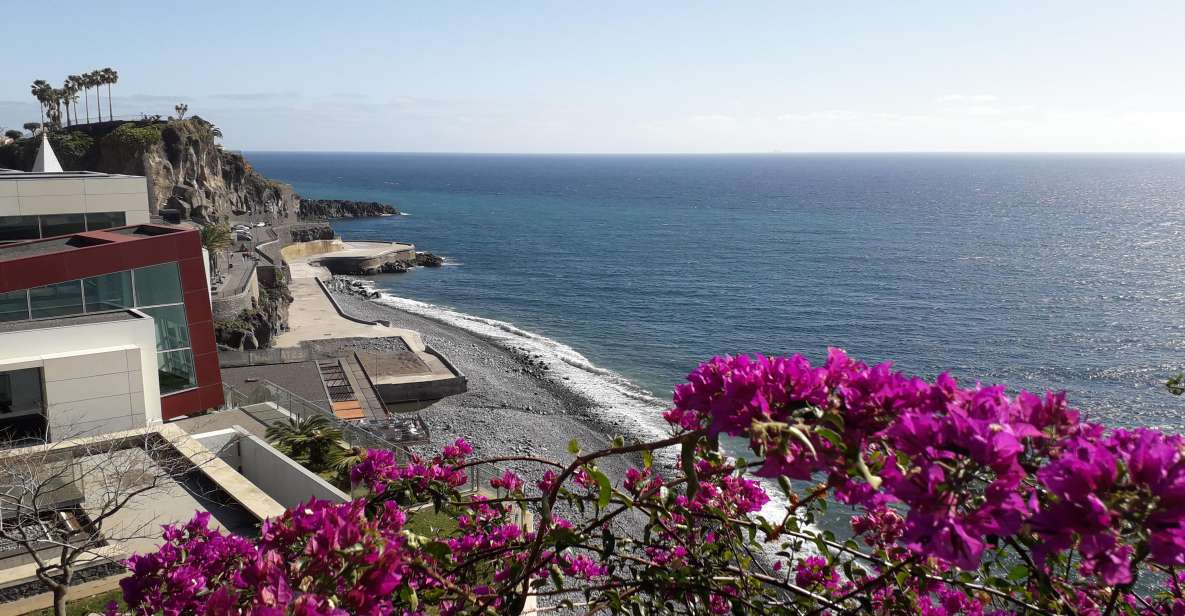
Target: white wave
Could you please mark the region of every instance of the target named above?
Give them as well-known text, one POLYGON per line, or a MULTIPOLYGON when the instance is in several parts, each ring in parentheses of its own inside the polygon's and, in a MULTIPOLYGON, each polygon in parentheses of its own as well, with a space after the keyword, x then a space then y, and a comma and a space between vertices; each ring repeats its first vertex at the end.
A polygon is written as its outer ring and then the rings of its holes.
MULTIPOLYGON (((597 407, 597 413, 621 417, 636 429, 631 436, 644 440, 664 438, 671 433, 659 414, 671 406, 668 402, 658 398, 612 370, 597 366, 576 350, 561 342, 521 328, 509 322, 463 313, 450 308, 381 292, 376 302, 462 329, 500 347, 542 358, 552 369, 552 373, 562 378, 565 385, 589 398, 597 407)), ((762 480, 763 485, 771 500, 758 514, 779 522, 785 514, 788 503, 775 481, 762 480)), ((676 452, 669 451, 659 456, 666 464, 677 465, 676 452)), ((370 290, 375 288, 373 281, 364 281, 370 290)))
POLYGON ((555 340, 521 328, 509 322, 485 318, 461 312, 442 306, 383 293, 374 301, 461 329, 499 346, 541 359, 551 367, 551 374, 559 379, 564 385, 588 398, 597 407, 596 412, 627 420, 626 424, 634 428, 632 436, 645 439, 667 437, 668 430, 660 415, 670 405, 618 374, 596 365, 570 346, 555 340))

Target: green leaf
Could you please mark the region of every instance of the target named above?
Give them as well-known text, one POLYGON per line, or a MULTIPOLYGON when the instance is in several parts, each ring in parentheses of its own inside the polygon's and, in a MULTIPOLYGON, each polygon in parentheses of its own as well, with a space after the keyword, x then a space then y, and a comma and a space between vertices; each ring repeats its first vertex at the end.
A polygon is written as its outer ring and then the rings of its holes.
POLYGON ((602 530, 602 558, 607 559, 615 553, 616 538, 606 525, 602 530))
POLYGON ((423 544, 420 548, 423 551, 429 554, 438 560, 443 561, 447 561, 451 554, 451 550, 448 545, 442 542, 432 541, 423 544))
POLYGON ((624 447, 625 443, 625 438, 619 435, 614 437, 611 443, 611 447, 615 448, 619 448, 624 447))
POLYGON ((568 452, 574 455, 579 455, 581 449, 579 444, 576 439, 572 439, 568 445, 568 452))
POLYGON ((612 495, 612 486, 608 477, 602 472, 594 469, 591 473, 598 485, 599 490, 598 499, 598 505, 602 510, 609 505, 612 495))
POLYGON ((556 527, 550 531, 547 539, 556 546, 557 550, 561 550, 569 546, 580 543, 581 537, 575 530, 560 527, 556 527))
POLYGON ((1010 568, 1006 578, 1011 581, 1015 581, 1026 578, 1030 575, 1030 571, 1027 566, 1020 564, 1010 568))
POLYGON ((811 431, 831 442, 835 447, 842 450, 843 448, 843 441, 841 436, 834 431, 827 428, 820 427, 816 427, 811 431))
POLYGON ((643 463, 643 467, 647 469, 652 468, 653 464, 653 453, 649 450, 645 450, 642 457, 643 463))

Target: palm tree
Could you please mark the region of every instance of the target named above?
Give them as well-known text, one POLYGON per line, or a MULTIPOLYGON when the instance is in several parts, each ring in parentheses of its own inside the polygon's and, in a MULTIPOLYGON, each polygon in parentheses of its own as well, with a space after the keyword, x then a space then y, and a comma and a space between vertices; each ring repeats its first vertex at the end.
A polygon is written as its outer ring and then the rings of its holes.
POLYGON ((209 252, 210 268, 211 272, 217 272, 217 255, 233 244, 233 236, 230 228, 227 223, 203 225, 200 231, 202 245, 209 252))
POLYGON ((330 460, 340 457, 342 433, 326 415, 312 415, 301 418, 290 418, 286 422, 269 425, 265 434, 267 440, 283 453, 315 472, 320 473, 330 469, 330 460))
POLYGON ((111 86, 118 81, 118 73, 113 69, 109 67, 101 69, 99 72, 101 76, 101 82, 106 85, 107 84, 109 121, 113 119, 113 115, 111 105, 111 86))
POLYGON ((59 128, 61 127, 62 112, 62 104, 66 98, 64 89, 58 89, 50 88, 50 102, 53 106, 49 111, 51 123, 52 126, 59 128))
POLYGON ((177 120, 183 120, 188 108, 187 104, 181 103, 175 105, 175 111, 177 114, 177 120))
POLYGON ((41 108, 41 116, 42 124, 44 124, 46 118, 46 114, 51 98, 51 93, 52 89, 45 80, 38 79, 33 82, 31 86, 31 94, 39 101, 41 108))
POLYGON ((99 121, 102 122, 101 111, 101 86, 103 82, 101 71, 96 70, 86 74, 86 78, 90 81, 90 83, 96 90, 96 105, 99 110, 99 121))
POLYGON ((89 98, 88 94, 89 88, 93 85, 88 75, 70 75, 69 80, 74 83, 76 88, 81 88, 83 93, 83 98, 85 106, 86 118, 87 125, 90 123, 89 110, 89 98))
POLYGON ((76 113, 72 115, 71 110, 71 105, 76 103, 79 98, 77 95, 78 90, 81 85, 74 81, 74 76, 70 76, 64 82, 60 92, 66 108, 67 127, 77 121, 76 113), (72 116, 74 121, 72 122, 72 116))

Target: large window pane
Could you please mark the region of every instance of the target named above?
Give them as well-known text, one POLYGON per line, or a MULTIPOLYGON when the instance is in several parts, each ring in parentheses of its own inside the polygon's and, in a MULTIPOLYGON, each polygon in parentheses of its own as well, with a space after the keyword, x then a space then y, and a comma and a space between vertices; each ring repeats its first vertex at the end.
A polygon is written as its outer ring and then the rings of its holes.
POLYGON ((154 319, 156 334, 157 350, 159 351, 189 347, 188 326, 186 316, 185 305, 180 305, 142 309, 143 312, 154 319))
POLYGON ((34 288, 29 290, 32 313, 32 318, 41 318, 79 314, 83 313, 82 288, 80 279, 54 285, 34 288))
POLYGON ((8 416, 44 412, 43 393, 41 371, 38 367, 37 368, 0 372, 0 419, 8 416))
POLYGON ((85 216, 88 230, 93 230, 104 229, 126 225, 126 217, 124 212, 103 212, 101 213, 87 213, 85 216))
POLYGON ((29 319, 27 291, 23 290, 4 293, 0 293, 0 322, 22 320, 29 319))
POLYGON ((177 263, 165 263, 134 270, 136 301, 136 306, 147 306, 165 304, 179 303, 183 301, 177 263))
POLYGON ((34 239, 39 239, 38 216, 4 216, 0 218, 0 241, 10 241, 34 239))
POLYGON ((105 275, 83 279, 86 312, 95 312, 134 307, 131 277, 129 270, 105 275))
POLYGON ((163 353, 158 353, 158 370, 160 389, 162 395, 197 386, 193 355, 190 349, 163 353))
POLYGON ((84 214, 65 214, 43 215, 41 218, 41 232, 43 237, 50 237, 81 232, 85 230, 85 221, 84 214))

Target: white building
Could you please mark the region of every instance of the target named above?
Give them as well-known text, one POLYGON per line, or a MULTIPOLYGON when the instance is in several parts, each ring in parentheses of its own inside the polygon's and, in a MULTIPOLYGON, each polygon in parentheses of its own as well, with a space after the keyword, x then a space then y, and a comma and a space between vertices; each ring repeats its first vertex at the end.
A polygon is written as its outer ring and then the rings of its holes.
POLYGON ((46 138, 42 134, 42 143, 32 172, 0 169, 0 242, 26 240, 149 222, 149 205, 146 177, 79 171, 63 171, 46 138))
POLYGON ((14 437, 45 438, 47 429, 52 440, 146 427, 161 423, 161 400, 159 387, 156 333, 153 319, 138 310, 124 310, 57 318, 0 323, 0 428, 10 431, 14 437))

